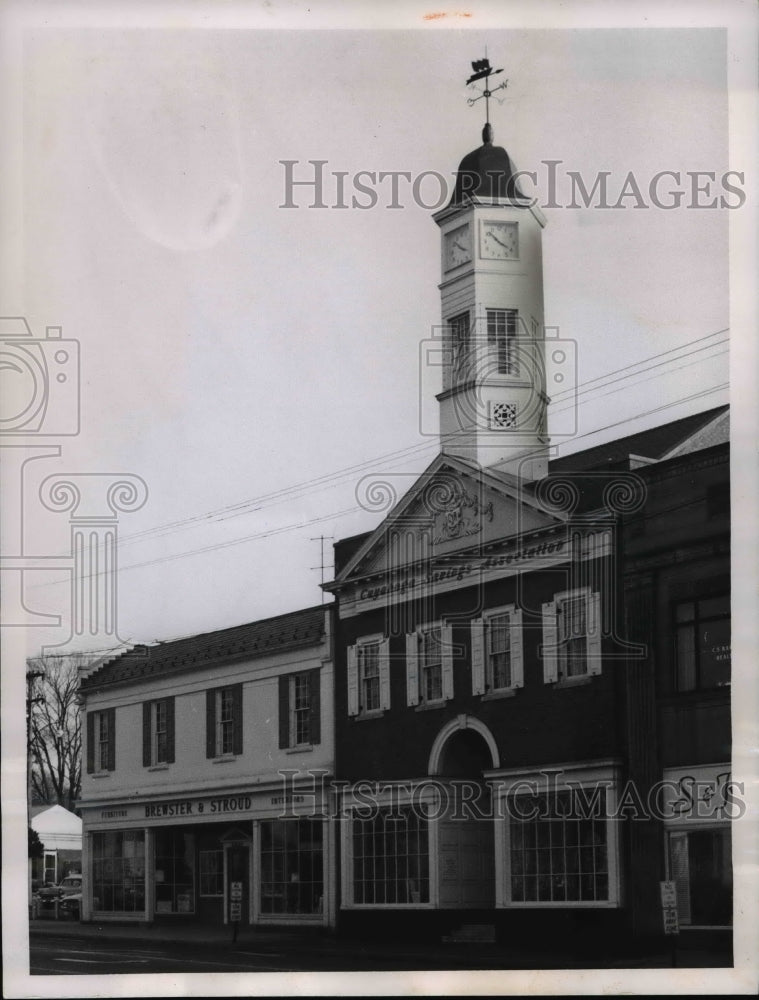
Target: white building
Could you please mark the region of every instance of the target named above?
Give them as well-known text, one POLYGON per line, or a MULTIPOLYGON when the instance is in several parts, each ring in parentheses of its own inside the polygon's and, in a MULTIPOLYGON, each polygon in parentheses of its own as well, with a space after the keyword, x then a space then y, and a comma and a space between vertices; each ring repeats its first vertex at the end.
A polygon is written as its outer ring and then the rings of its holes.
POLYGON ((326 795, 314 794, 313 771, 323 775, 326 789, 333 772, 333 680, 329 607, 320 606, 245 625, 152 646, 139 646, 101 666, 80 682, 85 716, 85 771, 82 784, 84 900, 83 920, 197 919, 212 922, 334 924, 334 835, 326 795))

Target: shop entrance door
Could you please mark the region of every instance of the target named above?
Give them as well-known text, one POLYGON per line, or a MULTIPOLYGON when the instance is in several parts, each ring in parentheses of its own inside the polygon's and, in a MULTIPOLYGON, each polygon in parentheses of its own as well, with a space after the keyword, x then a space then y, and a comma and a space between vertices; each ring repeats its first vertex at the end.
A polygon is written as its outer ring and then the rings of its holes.
POLYGON ((247 926, 250 922, 250 858, 251 840, 228 842, 224 844, 225 858, 225 892, 224 896, 225 908, 224 923, 238 922, 242 926, 247 926))

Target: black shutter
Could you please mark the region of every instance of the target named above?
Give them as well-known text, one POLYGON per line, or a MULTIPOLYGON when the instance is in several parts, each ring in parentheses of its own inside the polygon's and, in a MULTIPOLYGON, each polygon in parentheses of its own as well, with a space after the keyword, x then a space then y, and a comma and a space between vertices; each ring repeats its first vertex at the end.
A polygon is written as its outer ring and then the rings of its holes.
POLYGON ((152 758, 151 707, 151 702, 143 702, 143 766, 148 767, 152 765, 152 758))
POLYGON ((215 711, 216 703, 216 689, 206 690, 206 758, 212 758, 216 757, 216 734, 215 729, 216 715, 215 711))
POLYGON ((290 675, 280 675, 279 678, 279 748, 286 748, 290 746, 289 693, 290 689, 290 675))
POLYGON ((95 728, 95 712, 86 712, 86 719, 87 743, 87 773, 94 773, 94 750, 95 728))
POLYGON ((116 731, 116 712, 115 708, 107 709, 108 713, 108 771, 114 771, 116 766, 115 741, 116 731))
POLYGON ((173 696, 166 700, 167 749, 167 762, 172 764, 175 760, 175 700, 173 696))
POLYGON ((320 709, 320 669, 311 670, 309 677, 310 693, 310 743, 319 745, 321 736, 320 731, 321 714, 320 709))
POLYGON ((233 694, 233 753, 236 755, 241 755, 243 751, 243 732, 242 728, 243 724, 242 713, 242 684, 237 684, 232 688, 233 694))

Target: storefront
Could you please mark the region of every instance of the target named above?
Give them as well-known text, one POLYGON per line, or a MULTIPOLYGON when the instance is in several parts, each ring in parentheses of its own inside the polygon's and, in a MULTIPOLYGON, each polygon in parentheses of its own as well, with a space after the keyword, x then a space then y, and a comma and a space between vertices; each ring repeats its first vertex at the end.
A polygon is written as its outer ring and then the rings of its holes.
POLYGON ((664 803, 667 877, 676 883, 679 925, 682 930, 711 929, 726 929, 732 926, 732 874, 731 821, 740 817, 746 809, 742 799, 742 788, 732 781, 729 764, 703 765, 687 768, 671 768, 664 771, 664 803))
POLYGON ((229 792, 221 796, 157 799, 134 804, 116 804, 86 811, 84 855, 86 895, 83 910, 84 920, 195 920, 205 923, 271 924, 333 926, 335 917, 334 823, 326 799, 310 789, 283 796, 281 784, 266 790, 229 792))

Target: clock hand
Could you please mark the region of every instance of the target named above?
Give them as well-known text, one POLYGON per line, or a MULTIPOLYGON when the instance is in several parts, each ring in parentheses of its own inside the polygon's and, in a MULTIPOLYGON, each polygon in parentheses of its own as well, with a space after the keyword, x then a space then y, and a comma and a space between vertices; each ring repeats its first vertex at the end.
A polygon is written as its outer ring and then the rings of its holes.
POLYGON ((509 246, 499 239, 495 234, 491 233, 491 236, 498 244, 507 249, 510 249, 509 246))
POLYGON ((453 244, 455 247, 464 252, 468 249, 457 241, 454 241, 453 244))

